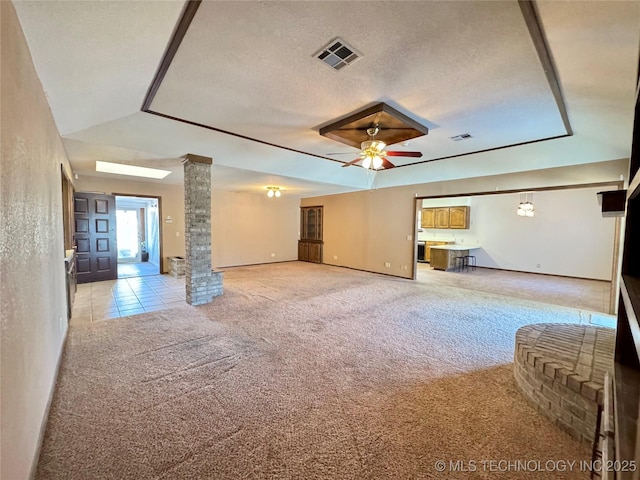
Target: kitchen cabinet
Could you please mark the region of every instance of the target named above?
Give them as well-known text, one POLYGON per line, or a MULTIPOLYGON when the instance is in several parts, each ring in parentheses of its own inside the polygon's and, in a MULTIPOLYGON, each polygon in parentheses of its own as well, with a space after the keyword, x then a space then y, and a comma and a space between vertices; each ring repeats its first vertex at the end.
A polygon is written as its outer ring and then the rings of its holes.
POLYGON ((451 244, 454 242, 440 241, 425 241, 425 252, 424 259, 427 263, 431 261, 431 247, 435 246, 451 244))
POLYGON ((481 248, 480 245, 472 245, 450 244, 448 245, 434 246, 431 251, 431 260, 430 265, 433 269, 446 271, 454 269, 456 265, 456 258, 459 257, 469 255, 469 251, 481 248))
POLYGON ((458 206, 456 207, 449 207, 449 228, 454 229, 469 229, 469 206, 458 206))
POLYGON ((435 208, 423 208, 421 215, 421 228, 435 228, 435 208))
POLYGON ((444 270, 444 271, 453 269, 455 265, 455 259, 459 254, 461 255, 468 254, 468 252, 454 252, 438 248, 434 248, 431 253, 431 261, 430 263, 431 267, 437 270, 444 270))
POLYGON ((300 214, 300 240, 298 243, 298 260, 316 263, 322 263, 323 259, 323 206, 315 206, 313 207, 302 207, 300 214))
POLYGON ((456 265, 456 258, 462 256, 469 255, 469 250, 452 250, 437 248, 432 249, 432 260, 430 263, 431 267, 437 270, 443 270, 445 271, 454 269, 456 265))
POLYGON ((423 208, 421 214, 421 228, 452 229, 468 229, 470 224, 470 206, 454 206, 452 207, 423 208))
POLYGON ((439 207, 435 209, 435 228, 449 228, 449 207, 439 207))

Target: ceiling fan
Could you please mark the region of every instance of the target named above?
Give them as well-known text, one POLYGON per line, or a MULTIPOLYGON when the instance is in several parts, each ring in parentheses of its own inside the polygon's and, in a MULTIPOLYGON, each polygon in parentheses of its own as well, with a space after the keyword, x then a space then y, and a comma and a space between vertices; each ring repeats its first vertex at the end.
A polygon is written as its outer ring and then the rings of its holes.
POLYGON ((370 139, 361 143, 361 151, 358 158, 342 165, 342 167, 347 167, 355 164, 362 160, 362 167, 366 169, 372 169, 377 170, 381 168, 388 169, 396 167, 385 157, 390 156, 395 156, 414 157, 418 158, 423 156, 421 152, 400 151, 385 151, 386 144, 380 140, 375 140, 375 136, 379 133, 379 128, 377 126, 366 129, 370 139))

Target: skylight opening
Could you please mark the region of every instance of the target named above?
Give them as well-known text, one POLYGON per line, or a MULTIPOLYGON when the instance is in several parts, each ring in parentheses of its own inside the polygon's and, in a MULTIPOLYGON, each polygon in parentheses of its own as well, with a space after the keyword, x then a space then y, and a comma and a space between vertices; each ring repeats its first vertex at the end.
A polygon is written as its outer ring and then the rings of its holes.
POLYGON ((133 176, 157 179, 162 179, 169 175, 172 171, 129 165, 100 161, 96 161, 96 171, 99 172, 133 176))

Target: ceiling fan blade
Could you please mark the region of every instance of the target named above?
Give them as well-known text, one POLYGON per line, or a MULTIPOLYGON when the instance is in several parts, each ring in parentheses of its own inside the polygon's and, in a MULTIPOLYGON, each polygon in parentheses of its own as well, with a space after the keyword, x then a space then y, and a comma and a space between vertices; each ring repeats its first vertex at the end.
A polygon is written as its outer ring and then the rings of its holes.
POLYGON ((328 153, 325 155, 353 155, 353 152, 330 152, 332 153, 328 153))
POLYGON ((382 166, 386 169, 394 168, 396 166, 389 161, 389 160, 384 157, 383 156, 382 161, 383 161, 382 166))
POLYGON ((356 163, 361 160, 362 160, 361 158, 357 158, 347 163, 345 163, 341 166, 344 167, 342 168, 350 166, 356 163))
POLYGON ((387 151, 386 154, 388 156, 397 156, 410 157, 414 157, 419 158, 423 156, 422 152, 404 151, 387 151))

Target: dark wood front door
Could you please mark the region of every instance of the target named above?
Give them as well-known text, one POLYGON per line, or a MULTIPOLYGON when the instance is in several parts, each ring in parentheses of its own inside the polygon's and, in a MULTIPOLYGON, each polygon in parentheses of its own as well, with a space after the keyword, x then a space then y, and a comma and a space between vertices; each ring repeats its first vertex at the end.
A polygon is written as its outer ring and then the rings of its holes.
POLYGON ((117 279, 116 213, 115 196, 77 192, 74 196, 74 213, 75 221, 74 242, 77 249, 76 265, 77 283, 83 283, 117 279))

